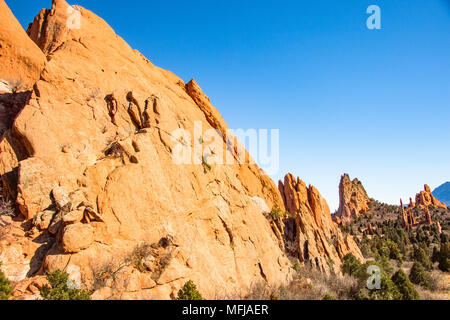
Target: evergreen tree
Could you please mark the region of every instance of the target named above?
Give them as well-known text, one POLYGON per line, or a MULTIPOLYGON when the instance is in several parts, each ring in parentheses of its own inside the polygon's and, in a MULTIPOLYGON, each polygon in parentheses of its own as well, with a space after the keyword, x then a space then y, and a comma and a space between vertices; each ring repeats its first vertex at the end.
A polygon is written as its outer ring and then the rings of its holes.
POLYGON ((348 274, 352 276, 356 276, 360 273, 361 269, 361 264, 359 260, 352 254, 351 253, 346 255, 343 259, 343 263, 341 267, 344 274, 348 274))
POLYGON ((438 268, 443 271, 446 272, 450 272, 450 242, 442 243, 438 258, 439 263, 438 268))
POLYGON ((420 247, 416 247, 414 251, 413 257, 414 261, 419 262, 421 263, 426 270, 431 270, 433 269, 433 265, 430 258, 426 252, 424 248, 420 247))
MULTIPOLYGON (((9 281, 1 270, 0 271, 0 300, 8 300, 10 297, 13 291, 12 289, 9 281)), ((0 262, 0 266, 1 268, 1 264, 0 262)))
POLYGON ((41 296, 45 300, 90 300, 90 295, 86 291, 75 288, 69 288, 70 280, 68 274, 61 271, 57 270, 46 275, 51 287, 45 285, 40 291, 41 296))
POLYGON ((420 262, 415 262, 412 267, 410 273, 409 278, 411 282, 415 284, 420 285, 431 290, 435 290, 437 286, 436 282, 434 281, 429 272, 428 273, 420 262))
POLYGON ((183 287, 183 288, 179 290, 178 295, 178 299, 176 300, 203 300, 203 299, 196 286, 192 280, 189 280, 183 287))
POLYGON ((419 295, 408 277, 401 268, 393 275, 391 279, 396 286, 401 295, 403 300, 417 300, 420 298, 419 295))

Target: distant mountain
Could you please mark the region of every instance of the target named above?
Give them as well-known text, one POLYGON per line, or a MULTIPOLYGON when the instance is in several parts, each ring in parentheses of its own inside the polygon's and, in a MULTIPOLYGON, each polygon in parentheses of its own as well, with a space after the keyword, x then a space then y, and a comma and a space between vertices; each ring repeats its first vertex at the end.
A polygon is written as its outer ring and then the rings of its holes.
POLYGON ((439 200, 442 202, 443 202, 448 205, 450 205, 450 182, 446 182, 437 188, 433 191, 433 195, 439 200))

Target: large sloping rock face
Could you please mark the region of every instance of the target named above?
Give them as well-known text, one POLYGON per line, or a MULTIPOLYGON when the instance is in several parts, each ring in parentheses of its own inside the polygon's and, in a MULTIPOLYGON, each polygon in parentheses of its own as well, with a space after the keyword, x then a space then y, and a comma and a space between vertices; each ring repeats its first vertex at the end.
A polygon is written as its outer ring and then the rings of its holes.
POLYGON ((367 193, 362 184, 357 178, 351 180, 348 174, 344 174, 341 178, 339 189, 339 193, 340 203, 338 211, 336 215, 344 223, 350 222, 354 218, 358 217, 369 209, 369 204, 371 203, 371 199, 368 197, 367 193))
POLYGON ((288 210, 292 217, 287 219, 284 231, 286 248, 289 253, 297 258, 302 262, 311 264, 326 273, 333 272, 339 275, 343 257, 349 253, 353 253, 361 262, 365 260, 359 248, 351 236, 341 232, 336 223, 333 222, 328 204, 315 187, 306 185, 300 178, 295 179, 291 173, 285 176, 284 183, 279 181, 279 189, 284 201, 286 209, 288 210))
POLYGON ((37 46, 27 35, 4 1, 0 0, 0 93, 18 89, 24 90, 29 88, 37 81, 46 61, 45 56, 37 46))
MULTIPOLYGON (((283 201, 273 181, 254 164, 236 162, 242 155, 225 144, 223 137, 210 144, 206 138, 198 147, 198 142, 208 131, 223 133, 228 127, 195 81, 186 84, 174 74, 156 67, 138 52, 129 47, 101 18, 83 8, 70 9, 65 1, 53 1, 52 10, 42 10, 28 30, 29 35, 44 53, 48 61, 37 79, 28 101, 1 143, 0 172, 2 176, 4 192, 16 199, 18 207, 30 226, 27 234, 30 243, 43 244, 37 249, 32 246, 14 246, 15 252, 25 251, 27 259, 14 270, 15 275, 33 275, 57 269, 80 269, 83 284, 100 290, 99 298, 169 298, 189 279, 193 279, 203 294, 208 298, 246 290, 254 283, 262 281, 277 285, 290 281, 292 270, 280 243, 263 212, 276 205, 284 208, 283 201), (135 265, 126 264, 134 248, 152 243, 146 256, 135 265), (180 150, 180 145, 182 150, 207 149, 209 157, 194 152, 187 157, 190 161, 180 163, 174 155, 180 150), (115 279, 106 279, 98 287, 98 270, 105 269, 114 263, 115 279), (74 10, 80 13, 80 28, 72 27, 67 22, 74 10), (234 164, 220 165, 213 159, 222 153, 235 160, 234 164), (32 266, 20 273, 20 267, 32 260, 32 266)), ((1 6, 1 16, 5 16, 7 8, 1 6)), ((2 243, 1 250, 8 248, 8 243, 2 243)), ((324 203, 316 203, 313 208, 320 208, 324 203)))

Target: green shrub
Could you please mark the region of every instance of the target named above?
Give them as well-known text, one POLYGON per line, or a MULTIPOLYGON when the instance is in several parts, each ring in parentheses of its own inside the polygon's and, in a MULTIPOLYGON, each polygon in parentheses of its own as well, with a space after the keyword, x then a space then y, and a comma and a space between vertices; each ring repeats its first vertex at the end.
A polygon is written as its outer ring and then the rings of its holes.
POLYGON ((369 299, 366 294, 364 289, 360 289, 358 292, 357 297, 356 295, 356 300, 369 300, 369 299))
POLYGON ((300 273, 302 269, 300 264, 297 260, 294 265, 294 270, 298 273, 300 273))
MULTIPOLYGON (((0 300, 8 300, 10 297, 13 291, 9 281, 0 269, 0 300)), ((1 264, 0 262, 0 266, 1 268, 1 264)))
POLYGON ((360 262, 352 253, 346 255, 343 259, 343 263, 341 267, 342 271, 344 274, 348 274, 352 276, 358 277, 358 276, 361 271, 361 266, 362 266, 360 262))
POLYGON ((380 264, 382 268, 388 275, 392 274, 394 270, 393 269, 391 265, 388 257, 386 256, 378 256, 376 259, 376 261, 380 264))
POLYGON ((449 242, 441 244, 441 248, 438 257, 439 264, 438 267, 441 270, 445 272, 450 272, 450 242, 449 242))
POLYGON ((287 211, 283 212, 281 208, 277 205, 275 203, 275 205, 272 209, 269 215, 272 220, 276 220, 286 218, 291 216, 291 214, 287 211))
POLYGON ((415 247, 414 250, 413 258, 415 262, 417 262, 421 263, 423 267, 427 270, 431 270, 433 269, 433 265, 429 256, 425 250, 424 248, 419 247, 415 247))
POLYGON ((436 290, 437 286, 436 281, 431 277, 430 273, 426 271, 422 264, 419 262, 415 262, 412 267, 410 273, 409 277, 412 283, 419 285, 420 285, 431 290, 436 290))
POLYGON ((196 286, 192 280, 189 280, 183 287, 183 288, 178 291, 178 296, 177 300, 203 300, 203 299, 196 286))
POLYGON ((207 157, 205 156, 203 157, 202 158, 202 164, 205 169, 209 171, 213 170, 212 169, 211 165, 209 163, 208 165, 207 157))
POLYGON ((369 298, 372 300, 401 300, 402 296, 393 282, 387 275, 384 271, 381 274, 381 289, 377 290, 370 290, 369 293, 369 298))
POLYGON ((396 243, 392 241, 388 241, 387 243, 389 247, 390 252, 389 254, 389 258, 392 259, 397 260, 400 264, 403 263, 403 256, 399 248, 396 243))
POLYGON ((368 299, 373 300, 401 300, 402 296, 394 283, 389 277, 386 272, 380 264, 373 261, 370 261, 361 266, 359 277, 360 285, 367 286, 367 281, 372 275, 366 273, 370 266, 374 265, 379 267, 380 271, 380 289, 372 289, 368 290, 368 299))
POLYGON ((433 249, 433 251, 431 259, 433 263, 438 262, 439 260, 440 255, 440 251, 439 251, 438 247, 435 246, 433 249))
POLYGON ((420 298, 419 295, 408 277, 402 269, 400 269, 393 275, 392 279, 391 279, 396 286, 401 295, 403 300, 417 300, 420 298))
POLYGON ((67 273, 59 270, 57 270, 48 274, 47 273, 47 278, 51 286, 51 287, 45 285, 40 291, 41 296, 45 300, 91 300, 90 295, 86 291, 74 288, 69 288, 70 279, 67 273))
POLYGON ((329 294, 327 294, 321 299, 324 300, 337 300, 335 297, 329 294))

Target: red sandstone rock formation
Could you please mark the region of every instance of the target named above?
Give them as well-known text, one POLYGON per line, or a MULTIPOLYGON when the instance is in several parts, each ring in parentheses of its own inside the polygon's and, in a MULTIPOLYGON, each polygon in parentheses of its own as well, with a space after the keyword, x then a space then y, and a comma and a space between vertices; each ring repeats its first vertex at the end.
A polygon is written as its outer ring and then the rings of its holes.
POLYGON ((401 212, 403 225, 404 227, 408 227, 410 225, 409 218, 408 214, 404 207, 402 199, 400 199, 400 210, 401 212))
POLYGON ((425 224, 430 225, 430 227, 433 223, 431 216, 431 214, 428 208, 429 207, 425 207, 425 224))
POLYGON ((340 274, 341 259, 348 253, 353 253, 359 260, 365 261, 358 247, 351 236, 343 234, 334 222, 333 222, 328 204, 315 187, 311 186, 307 187, 305 183, 299 178, 295 179, 292 174, 287 174, 284 179, 284 183, 279 181, 279 189, 284 201, 286 209, 294 216, 286 220, 285 239, 288 250, 302 262, 309 262, 325 272, 333 271, 340 274))
POLYGON ((369 209, 369 205, 371 201, 366 192, 361 182, 355 178, 352 182, 348 175, 344 174, 341 178, 339 187, 339 191, 340 203, 338 211, 336 215, 341 218, 342 222, 346 223, 350 222, 352 218, 356 218, 369 209))
POLYGON ((413 201, 411 197, 408 199, 410 199, 409 208, 414 208, 415 207, 415 203, 413 201))
POLYGON ((437 208, 442 208, 446 209, 447 207, 445 204, 436 199, 433 195, 429 186, 425 184, 424 189, 424 191, 420 191, 416 196, 416 201, 415 205, 418 206, 425 206, 423 207, 433 206, 437 208))
POLYGON ((402 200, 400 200, 402 218, 404 226, 409 227, 414 227, 423 224, 432 225, 433 222, 429 208, 431 206, 438 208, 442 208, 447 209, 446 205, 442 203, 434 197, 428 185, 424 185, 424 191, 422 191, 416 195, 416 202, 414 203, 410 197, 409 207, 405 210, 402 200), (417 221, 414 214, 414 210, 420 210, 423 214, 423 219, 417 221))

